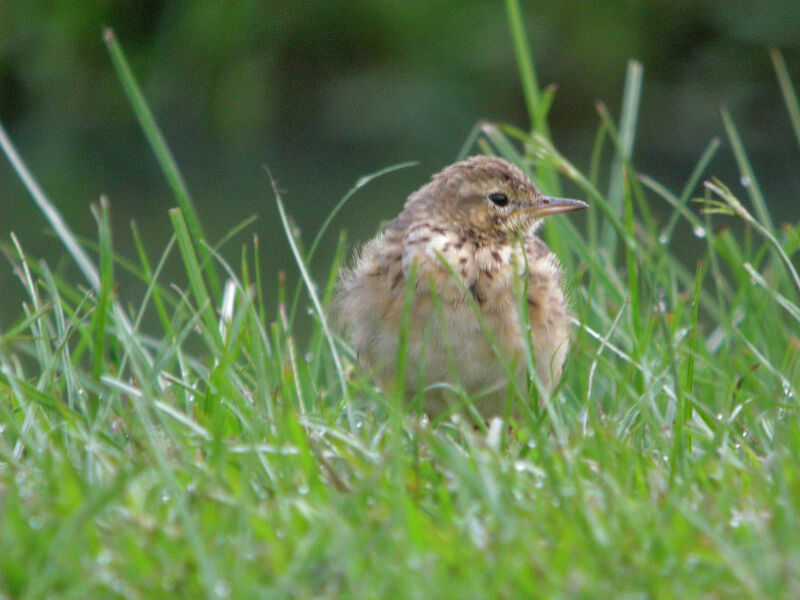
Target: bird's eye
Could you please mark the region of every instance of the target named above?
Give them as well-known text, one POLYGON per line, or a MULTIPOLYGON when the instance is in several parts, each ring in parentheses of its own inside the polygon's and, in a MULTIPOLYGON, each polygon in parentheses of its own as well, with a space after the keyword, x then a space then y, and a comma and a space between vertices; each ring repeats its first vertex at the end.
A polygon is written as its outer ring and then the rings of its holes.
POLYGON ((499 207, 503 207, 507 205, 509 201, 507 195, 500 192, 492 193, 489 196, 490 201, 499 207))

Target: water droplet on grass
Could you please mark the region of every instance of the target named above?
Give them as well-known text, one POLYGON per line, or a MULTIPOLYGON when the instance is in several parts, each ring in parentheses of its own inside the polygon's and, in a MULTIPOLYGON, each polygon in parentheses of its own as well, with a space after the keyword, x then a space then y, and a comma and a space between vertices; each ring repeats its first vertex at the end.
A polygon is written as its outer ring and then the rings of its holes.
POLYGON ((215 584, 213 589, 214 595, 218 598, 225 598, 229 596, 230 592, 230 587, 226 580, 220 579, 215 584))

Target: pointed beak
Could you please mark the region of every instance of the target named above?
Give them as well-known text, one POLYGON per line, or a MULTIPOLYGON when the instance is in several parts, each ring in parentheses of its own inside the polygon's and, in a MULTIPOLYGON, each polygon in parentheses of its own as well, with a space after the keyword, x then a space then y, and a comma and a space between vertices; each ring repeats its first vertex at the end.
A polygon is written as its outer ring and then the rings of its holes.
POLYGON ((540 204, 527 208, 516 211, 514 212, 528 214, 538 218, 542 218, 550 215, 564 213, 587 208, 590 206, 583 201, 572 199, 543 196, 540 204))

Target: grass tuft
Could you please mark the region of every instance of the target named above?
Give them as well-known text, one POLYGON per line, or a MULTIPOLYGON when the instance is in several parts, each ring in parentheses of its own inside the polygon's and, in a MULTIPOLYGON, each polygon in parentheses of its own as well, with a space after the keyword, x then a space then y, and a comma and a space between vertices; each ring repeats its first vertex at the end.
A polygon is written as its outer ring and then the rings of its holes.
MULTIPOLYGON (((13 237, 4 250, 27 296, 18 320, 0 334, 0 597, 225 598, 258 597, 800 597, 800 496, 798 395, 800 388, 800 280, 797 273, 798 229, 774 224, 729 114, 722 113, 728 142, 734 149, 751 208, 707 169, 721 142, 712 139, 682 190, 672 192, 636 167, 634 140, 643 78, 640 65, 631 62, 619 126, 601 104, 592 160, 585 172, 560 154, 545 125, 555 88, 539 88, 517 1, 508 0, 507 8, 530 116, 530 129, 480 122, 459 152, 491 151, 520 163, 547 192, 556 192, 563 177, 575 183, 592 206, 583 231, 571 218, 549 219, 544 235, 565 266, 576 323, 564 378, 553 395, 534 405, 535 388, 510 390, 508 399, 531 406, 511 428, 497 420, 477 429, 464 417, 430 423, 403 404, 403 386, 383 392, 353 369, 353 353, 328 325, 327 308, 345 249, 341 241, 324 282, 313 281, 308 268, 320 238, 350 195, 401 164, 361 179, 337 206, 308 250, 301 247, 277 189, 273 195, 301 278, 296 290, 286 290, 285 276, 262 272, 258 237, 243 245, 237 264, 226 263, 217 249, 240 234, 249 220, 215 245, 205 238, 179 172, 112 34, 106 35, 113 62, 180 205, 169 213, 175 236, 157 256, 143 246, 134 224, 137 264, 115 251, 107 201, 93 208, 99 241, 82 245, 40 189, 0 127, 0 144, 89 284, 67 281, 24 252, 24 241, 13 237), (129 270, 142 281, 140 293, 118 298, 118 270, 129 270), (165 263, 180 259, 186 273, 186 288, 162 280, 165 263), (691 269, 679 258, 685 245, 694 245, 703 258, 691 269), (295 322, 304 309, 311 316, 311 333, 300 339, 295 322), (650 206, 661 201, 674 212, 661 224, 650 206), (728 227, 736 218, 747 226, 740 237, 728 227), (681 224, 695 237, 678 239, 681 224), (144 331, 151 320, 160 331, 144 331)), ((798 103, 779 53, 771 53, 794 127, 798 103)))

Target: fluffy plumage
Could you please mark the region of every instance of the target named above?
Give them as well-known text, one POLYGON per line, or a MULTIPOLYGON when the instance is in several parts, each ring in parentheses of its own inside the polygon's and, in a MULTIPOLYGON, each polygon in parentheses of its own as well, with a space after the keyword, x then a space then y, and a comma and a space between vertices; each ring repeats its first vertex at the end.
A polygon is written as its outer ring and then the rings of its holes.
POLYGON ((413 286, 407 344, 406 388, 412 396, 420 384, 425 385, 425 411, 436 416, 455 399, 444 384, 457 382, 474 398, 476 408, 485 417, 504 413, 508 368, 525 389, 524 321, 520 312, 522 291, 527 287, 525 302, 538 377, 548 390, 559 378, 567 351, 570 316, 562 285, 560 262, 535 233, 544 216, 586 207, 581 201, 544 197, 517 166, 497 157, 475 156, 445 168, 409 197, 402 212, 358 252, 354 265, 341 272, 334 307, 335 317, 355 347, 359 362, 371 369, 384 386, 393 381, 407 286, 413 286))

